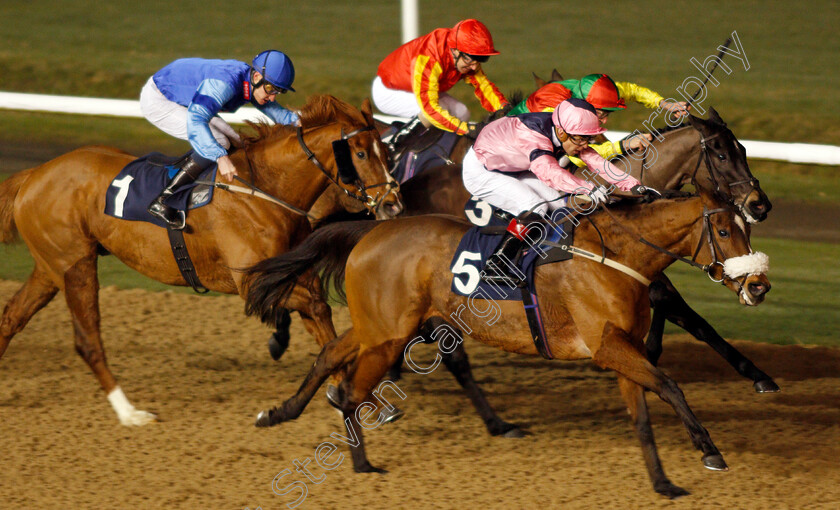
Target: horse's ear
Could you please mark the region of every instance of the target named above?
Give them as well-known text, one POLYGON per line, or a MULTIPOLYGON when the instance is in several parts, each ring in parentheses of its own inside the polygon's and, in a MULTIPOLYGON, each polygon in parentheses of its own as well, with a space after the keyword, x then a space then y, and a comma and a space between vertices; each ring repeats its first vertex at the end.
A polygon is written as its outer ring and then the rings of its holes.
POLYGON ((710 120, 716 123, 724 126, 726 125, 725 123, 720 116, 713 107, 709 107, 709 120, 710 120))
POLYGON ((551 81, 563 81, 563 78, 561 74, 554 68, 552 71, 551 81))
POLYGON ((362 113, 366 116, 372 116, 372 109, 371 105, 370 100, 369 98, 365 98, 362 103, 361 108, 362 113))
POLYGON ((533 72, 532 72, 537 88, 539 88, 545 85, 546 85, 547 82, 541 78, 533 72))
POLYGON ((686 117, 689 122, 696 130, 701 131, 704 126, 705 128, 704 120, 689 113, 686 117))
POLYGON ((361 106, 360 112, 361 111, 365 119, 368 126, 375 126, 375 120, 372 113, 372 109, 371 104, 369 98, 365 98, 361 106))

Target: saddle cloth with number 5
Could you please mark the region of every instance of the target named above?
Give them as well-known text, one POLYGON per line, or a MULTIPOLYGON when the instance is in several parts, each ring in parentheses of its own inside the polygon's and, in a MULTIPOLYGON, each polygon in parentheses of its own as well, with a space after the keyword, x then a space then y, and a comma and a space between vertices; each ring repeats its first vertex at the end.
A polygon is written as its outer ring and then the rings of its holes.
MULTIPOLYGON (((502 284, 491 284, 481 280, 481 272, 490 256, 495 252, 502 239, 504 230, 504 226, 486 227, 474 227, 467 231, 462 238, 451 262, 450 269, 453 274, 451 289, 455 294, 481 299, 506 300, 522 301, 520 286, 514 287, 502 284)), ((517 268, 525 278, 526 287, 535 294, 533 283, 534 266, 571 259, 571 254, 542 245, 526 249, 517 268)), ((560 231, 546 225, 546 241, 558 243, 562 241, 571 245, 573 230, 568 223, 562 223, 560 231)))

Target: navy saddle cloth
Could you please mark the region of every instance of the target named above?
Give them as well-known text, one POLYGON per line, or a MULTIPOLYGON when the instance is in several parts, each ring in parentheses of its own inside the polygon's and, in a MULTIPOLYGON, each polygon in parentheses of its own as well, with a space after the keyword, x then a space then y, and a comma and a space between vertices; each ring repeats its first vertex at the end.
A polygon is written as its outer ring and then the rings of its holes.
MULTIPOLYGON (((179 169, 172 165, 183 158, 173 158, 157 153, 151 153, 128 164, 111 183, 106 192, 105 214, 119 218, 134 221, 146 221, 165 228, 166 223, 148 213, 147 208, 166 186, 179 169)), ((169 206, 184 211, 207 205, 212 199, 213 187, 205 184, 191 183, 180 188, 164 202, 169 206)), ((211 182, 215 180, 216 165, 212 165, 201 174, 197 181, 211 182)))
MULTIPOLYGON (((489 225, 495 228, 474 227, 467 231, 461 240, 450 265, 450 269, 453 274, 451 289, 457 295, 497 300, 522 300, 520 288, 512 288, 508 285, 487 283, 480 278, 480 274, 490 256, 495 252, 503 237, 504 229, 510 221, 502 218, 498 212, 494 212, 489 225)), ((537 243, 535 247, 526 249, 520 261, 519 269, 525 277, 527 288, 532 294, 536 295, 533 276, 535 266, 570 259, 572 254, 537 243)), ((568 223, 563 223, 558 230, 546 224, 545 241, 568 244, 572 243, 573 230, 568 223)))

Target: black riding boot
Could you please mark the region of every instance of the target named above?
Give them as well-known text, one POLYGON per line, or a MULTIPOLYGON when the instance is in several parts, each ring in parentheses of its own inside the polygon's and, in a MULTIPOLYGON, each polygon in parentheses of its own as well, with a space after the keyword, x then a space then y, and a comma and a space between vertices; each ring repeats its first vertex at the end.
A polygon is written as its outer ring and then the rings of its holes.
POLYGON ((388 144, 390 150, 394 151, 400 141, 404 139, 420 124, 420 120, 418 116, 415 116, 410 119, 400 128, 394 133, 386 143, 388 144))
POLYGON ((210 166, 213 162, 193 153, 186 158, 180 169, 167 186, 153 202, 149 205, 148 212, 154 216, 163 220, 169 224, 170 228, 177 230, 185 229, 185 213, 169 206, 163 202, 168 198, 179 188, 194 182, 203 171, 210 166))
POLYGON ((525 248, 525 234, 527 230, 527 226, 515 218, 510 223, 498 248, 487 261, 481 275, 483 281, 498 285, 519 286, 525 283, 522 273, 511 268, 510 264, 517 265, 525 248))

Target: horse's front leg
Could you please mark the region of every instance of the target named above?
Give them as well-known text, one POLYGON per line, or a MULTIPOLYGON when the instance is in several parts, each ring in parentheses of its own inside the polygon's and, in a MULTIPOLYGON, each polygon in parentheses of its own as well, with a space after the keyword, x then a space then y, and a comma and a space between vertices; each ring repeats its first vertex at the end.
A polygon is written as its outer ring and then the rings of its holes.
POLYGON ((681 327, 698 339, 708 344, 726 360, 740 375, 753 381, 756 392, 762 393, 779 391, 779 387, 772 378, 758 368, 748 359, 718 334, 713 327, 689 306, 667 278, 663 275, 651 284, 649 291, 650 300, 654 311, 650 331, 646 345, 648 356, 652 363, 656 364, 662 351, 662 333, 665 319, 681 327))
MULTIPOLYGON (((593 362, 604 368, 610 368, 634 383, 655 392, 662 400, 671 405, 677 415, 683 422, 695 447, 703 453, 703 465, 711 470, 728 470, 727 466, 707 431, 690 409, 682 392, 674 381, 650 363, 641 352, 642 345, 634 346, 628 334, 608 321, 604 328, 599 344, 589 347, 593 352, 593 362)), ((643 452, 655 490, 661 491, 657 486, 667 482, 664 494, 672 497, 682 489, 677 490, 673 489, 665 476, 653 440, 652 433, 648 434, 649 425, 637 423, 637 430, 642 441, 643 452)), ((638 403, 628 401, 628 407, 632 406, 636 407, 636 412, 641 412, 638 403)))

